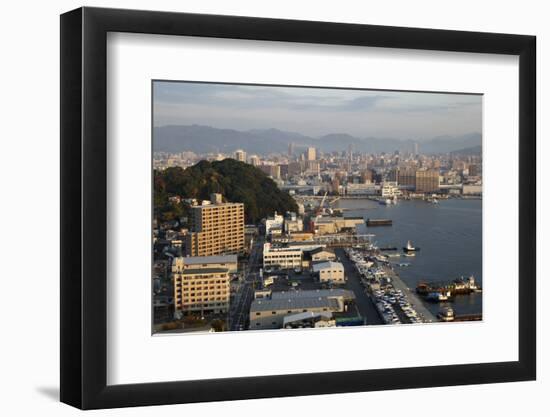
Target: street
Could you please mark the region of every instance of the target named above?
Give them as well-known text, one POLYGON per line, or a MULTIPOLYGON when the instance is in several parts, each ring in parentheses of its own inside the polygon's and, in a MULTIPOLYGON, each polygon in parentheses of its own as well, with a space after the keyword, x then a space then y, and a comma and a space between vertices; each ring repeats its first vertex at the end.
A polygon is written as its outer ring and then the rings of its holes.
POLYGON ((259 275, 259 269, 262 264, 262 260, 261 256, 263 248, 263 238, 258 238, 254 243, 252 247, 248 262, 245 268, 243 279, 238 288, 231 306, 228 319, 229 323, 229 330, 234 331, 239 330, 247 325, 249 310, 254 297, 254 289, 261 279, 259 275))

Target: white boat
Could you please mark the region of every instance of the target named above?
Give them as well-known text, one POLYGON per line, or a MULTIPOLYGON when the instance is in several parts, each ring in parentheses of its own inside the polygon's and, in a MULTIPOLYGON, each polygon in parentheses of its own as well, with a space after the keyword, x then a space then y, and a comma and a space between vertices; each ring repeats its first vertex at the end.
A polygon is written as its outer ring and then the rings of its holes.
POLYGON ((448 301, 451 297, 451 296, 450 292, 431 292, 426 296, 426 300, 428 301, 437 302, 441 302, 448 301))
POLYGON ((414 252, 419 250, 420 249, 414 246, 413 246, 410 240, 408 240, 406 246, 402 248, 406 252, 414 252))
POLYGON ((453 321, 455 317, 453 309, 449 307, 443 310, 438 313, 438 316, 441 321, 445 321, 445 322, 449 321, 453 321))

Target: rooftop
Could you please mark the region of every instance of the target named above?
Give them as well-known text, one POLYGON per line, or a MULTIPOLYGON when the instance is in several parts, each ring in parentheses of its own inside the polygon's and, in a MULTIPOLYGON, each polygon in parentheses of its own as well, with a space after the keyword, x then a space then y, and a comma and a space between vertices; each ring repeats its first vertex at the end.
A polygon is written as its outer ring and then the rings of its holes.
POLYGON ((334 250, 327 248, 323 247, 319 247, 309 251, 312 254, 316 254, 322 252, 327 252, 333 254, 335 253, 334 250))
POLYGON ((285 311, 289 309, 328 308, 338 310, 340 307, 338 301, 334 299, 320 296, 321 297, 293 298, 285 298, 257 299, 253 301, 250 308, 250 312, 273 311, 285 311))
POLYGON ((190 265, 207 264, 230 263, 236 263, 238 259, 237 255, 220 255, 218 256, 208 256, 186 257, 183 258, 185 264, 190 265))
POLYGON ((273 292, 271 297, 272 301, 274 299, 306 298, 325 297, 334 297, 355 298, 353 291, 342 289, 337 288, 335 289, 327 289, 307 290, 287 291, 273 292))
POLYGON ((339 262, 327 261, 325 262, 318 263, 313 265, 313 271, 315 272, 319 272, 320 270, 327 269, 338 269, 342 270, 344 269, 343 264, 339 262))
POLYGON ((192 209, 205 208, 213 208, 225 206, 244 206, 244 203, 229 202, 223 203, 214 203, 208 202, 205 204, 195 205, 191 206, 192 209))
POLYGON ((227 273, 230 271, 226 268, 204 268, 200 269, 186 269, 182 271, 181 272, 182 275, 200 275, 216 273, 227 273))

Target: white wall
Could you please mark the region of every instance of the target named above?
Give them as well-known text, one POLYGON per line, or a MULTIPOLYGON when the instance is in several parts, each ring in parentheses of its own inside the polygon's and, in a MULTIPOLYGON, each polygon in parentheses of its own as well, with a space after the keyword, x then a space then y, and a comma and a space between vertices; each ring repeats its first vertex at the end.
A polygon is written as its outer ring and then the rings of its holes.
MULTIPOLYGON (((2 116, 0 173, 2 196, 0 223, 2 242, 0 269, 3 293, 0 304, 3 334, 0 348, 1 392, 0 409, 7 415, 21 415, 33 412, 43 415, 76 415, 76 410, 57 402, 59 366, 58 357, 59 192, 58 122, 59 118, 59 14, 82 5, 79 1, 60 0, 55 2, 4 2, 2 10, 2 63, 0 67, 3 82, 0 103, 2 116), (31 258, 33 272, 29 273, 31 258)), ((549 72, 550 33, 543 2, 534 0, 514 1, 463 1, 457 2, 427 1, 353 2, 279 0, 268 3, 251 0, 125 1, 100 1, 88 0, 85 5, 287 18, 531 34, 538 35, 538 62, 539 212, 550 208, 541 183, 550 180, 548 167, 540 167, 543 153, 550 158, 548 143, 542 144, 541 138, 548 135, 548 124, 541 116, 550 95, 548 80, 540 76, 549 72)), ((431 410, 439 410, 447 416, 482 415, 541 415, 548 407, 544 394, 550 389, 548 360, 539 353, 539 378, 537 382, 294 398, 133 409, 99 412, 93 415, 155 415, 173 413, 232 416, 297 414, 313 410, 318 415, 339 415, 343 413, 358 413, 423 416, 431 410), (459 396, 468 401, 460 405, 452 400, 459 396)), ((539 352, 548 351, 550 310, 539 308, 539 352)), ((539 213, 539 255, 544 255, 550 250, 549 239, 548 220, 541 221, 539 213)), ((550 292, 547 279, 548 266, 539 265, 539 305, 544 301, 540 294, 550 292)))

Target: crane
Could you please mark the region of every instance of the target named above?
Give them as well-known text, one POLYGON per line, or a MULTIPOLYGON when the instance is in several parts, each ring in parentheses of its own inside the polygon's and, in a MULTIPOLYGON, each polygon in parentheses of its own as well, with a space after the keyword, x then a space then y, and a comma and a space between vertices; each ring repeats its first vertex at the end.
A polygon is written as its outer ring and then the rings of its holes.
POLYGON ((317 212, 318 216, 323 210, 324 203, 328 194, 328 191, 326 191, 319 205, 319 207, 317 212))

